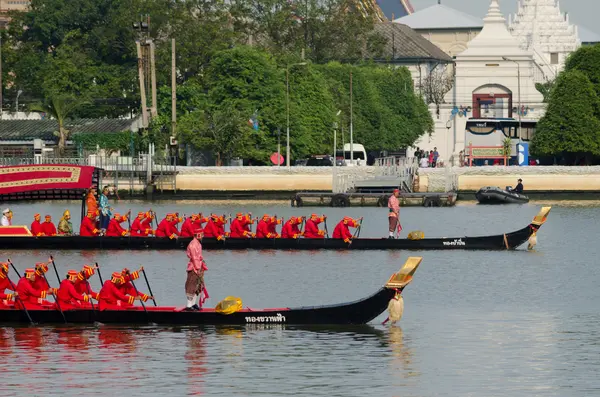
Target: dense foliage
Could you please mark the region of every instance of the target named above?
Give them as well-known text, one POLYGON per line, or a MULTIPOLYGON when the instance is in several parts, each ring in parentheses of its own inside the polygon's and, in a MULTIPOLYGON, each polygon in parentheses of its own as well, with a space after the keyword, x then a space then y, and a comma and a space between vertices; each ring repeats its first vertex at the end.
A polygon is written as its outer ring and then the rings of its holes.
POLYGON ((532 151, 534 155, 553 156, 562 163, 571 164, 592 164, 600 155, 600 45, 582 47, 572 54, 567 60, 565 68, 555 81, 545 87, 548 106, 545 116, 539 121, 532 145, 532 151))
POLYGON ((24 106, 40 103, 52 104, 58 98, 76 98, 80 105, 70 111, 68 117, 127 117, 138 114, 140 105, 135 41, 143 37, 131 24, 150 15, 149 35, 155 41, 158 90, 158 115, 142 138, 162 149, 171 135, 171 37, 177 41, 177 137, 179 142, 190 144, 200 150, 213 153, 218 162, 233 157, 253 159, 255 163, 266 163, 270 154, 276 150, 278 130, 284 148, 287 123, 286 82, 289 82, 289 122, 292 157, 299 158, 318 153, 330 153, 333 142, 333 122, 348 132, 350 121, 350 72, 353 79, 353 125, 355 142, 364 144, 367 150, 398 149, 410 145, 423 134, 433 130, 433 122, 423 101, 415 95, 409 70, 365 63, 364 54, 380 54, 384 40, 373 32, 373 21, 362 14, 351 0, 302 1, 276 0, 113 0, 32 0, 30 11, 14 14, 3 45, 5 93, 10 102, 21 90, 20 103, 24 106))

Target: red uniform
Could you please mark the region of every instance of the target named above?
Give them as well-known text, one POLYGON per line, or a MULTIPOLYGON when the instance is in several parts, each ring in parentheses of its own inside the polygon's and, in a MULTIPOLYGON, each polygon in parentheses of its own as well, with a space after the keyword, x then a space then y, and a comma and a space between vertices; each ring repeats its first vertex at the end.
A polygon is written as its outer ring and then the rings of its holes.
POLYGON ((25 303, 25 306, 29 309, 31 305, 34 308, 40 305, 52 305, 52 303, 45 301, 47 290, 42 290, 35 288, 33 284, 30 280, 25 277, 22 277, 17 284, 16 291, 19 295, 19 300, 25 303))
POLYGON ((226 223, 222 217, 218 217, 216 218, 211 218, 204 229, 204 237, 212 238, 216 238, 220 241, 225 235, 224 224, 226 223))
POLYGON ((59 303, 61 311, 67 310, 87 308, 91 308, 91 306, 88 302, 88 297, 76 291, 75 284, 69 279, 64 279, 61 283, 57 293, 57 299, 59 303))
POLYGON ((156 237, 168 237, 172 238, 175 236, 179 236, 179 233, 175 227, 172 220, 169 220, 166 218, 161 221, 156 230, 156 237))
POLYGON ((134 220, 131 225, 130 234, 132 236, 139 236, 143 234, 142 231, 142 225, 141 223, 144 218, 139 216, 134 219, 134 220))
POLYGON ((332 238, 337 239, 342 239, 346 242, 350 242, 353 236, 348 227, 357 227, 356 221, 349 218, 345 218, 337 224, 333 232, 332 238))
POLYGON ((232 222, 230 228, 230 238, 245 238, 253 236, 250 228, 251 221, 248 216, 241 216, 243 217, 238 216, 232 222))
POLYGON ((96 228, 96 224, 94 220, 87 216, 85 217, 84 217, 81 223, 80 230, 80 236, 96 236, 99 234, 99 230, 96 228))
POLYGON ((148 215, 141 223, 141 235, 146 236, 153 234, 152 223, 152 218, 148 215))
POLYGON ((111 280, 105 281, 101 290, 99 294, 99 310, 118 310, 133 306, 134 300, 134 296, 127 295, 121 291, 121 289, 111 280))
POLYGON ((302 233, 299 229, 298 223, 300 220, 294 217, 293 217, 285 223, 282 229, 281 237, 284 238, 297 238, 302 235, 302 233))
POLYGON ((181 232, 180 233, 181 237, 192 237, 195 233, 196 229, 195 222, 195 216, 194 219, 188 217, 183 223, 181 228, 181 232))
POLYGON ((127 230, 123 228, 120 224, 123 221, 119 218, 114 217, 116 218, 111 219, 109 222, 105 235, 111 237, 119 237, 124 236, 127 234, 127 230))
POLYGON ((256 237, 259 238, 274 238, 277 236, 269 230, 270 224, 271 222, 272 224, 271 218, 266 218, 268 219, 263 218, 258 222, 257 226, 256 237))
POLYGON ((46 221, 41 224, 41 229, 42 233, 46 236, 55 236, 57 233, 55 225, 50 221, 46 221))
POLYGON ((31 232, 34 236, 40 236, 44 235, 42 225, 37 219, 33 221, 30 228, 31 232))
POLYGON ((304 238, 317 239, 323 239, 325 236, 325 232, 319 229, 318 225, 325 220, 323 217, 311 217, 311 219, 307 220, 304 233, 304 238))
POLYGON ((78 294, 89 294, 94 299, 99 300, 99 293, 92 290, 90 283, 86 279, 80 280, 82 279, 79 279, 75 282, 74 287, 78 294))
POLYGON ((10 305, 9 301, 14 298, 12 293, 7 294, 4 292, 7 290, 14 291, 13 285, 10 282, 7 275, 1 272, 1 269, 0 272, 0 307, 4 305, 10 305))
POLYGON ((38 274, 36 274, 35 279, 32 284, 36 289, 43 290, 47 290, 50 288, 48 283, 46 279, 42 276, 38 274))

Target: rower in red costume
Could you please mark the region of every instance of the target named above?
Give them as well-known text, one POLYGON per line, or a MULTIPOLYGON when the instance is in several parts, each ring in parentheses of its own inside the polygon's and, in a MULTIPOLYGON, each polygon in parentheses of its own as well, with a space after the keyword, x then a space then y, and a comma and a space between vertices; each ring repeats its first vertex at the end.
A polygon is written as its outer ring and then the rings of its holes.
POLYGON ((33 236, 43 236, 44 234, 41 223, 40 222, 40 215, 39 213, 34 215, 34 220, 31 225, 30 230, 33 236))
POLYGON ((215 214, 211 214, 210 219, 204 229, 204 237, 209 238, 216 238, 217 240, 221 240, 229 234, 225 232, 224 226, 226 222, 224 216, 219 216, 215 214))
POLYGON ((168 237, 172 239, 176 238, 179 234, 179 233, 173 224, 173 214, 169 213, 159 224, 156 230, 156 237, 168 237))
POLYGON ((319 229, 318 225, 326 220, 326 216, 319 217, 318 215, 313 213, 310 218, 306 223, 304 234, 304 238, 317 239, 321 239, 325 238, 325 231, 319 229))
POLYGON ((209 221, 209 217, 203 217, 201 212, 193 223, 193 228, 194 234, 196 234, 202 232, 203 232, 204 227, 202 226, 209 221))
POLYGON ((271 217, 269 214, 264 214, 261 220, 257 223, 256 238, 266 238, 270 239, 279 237, 278 233, 272 231, 271 225, 275 226, 276 222, 275 217, 271 217))
POLYGON ((44 235, 47 236, 56 236, 57 233, 55 225, 52 223, 50 214, 45 216, 45 220, 41 225, 41 229, 44 235))
POLYGON ((41 290, 47 290, 51 288, 48 283, 45 275, 49 269, 48 264, 43 262, 35 263, 35 276, 33 284, 36 289, 41 290))
POLYGON ((15 293, 6 293, 6 290, 15 291, 15 286, 11 282, 8 275, 9 267, 8 263, 0 263, 0 307, 10 306, 12 307, 14 303, 13 300, 15 297, 15 293))
POLYGON ((111 279, 104 282, 99 294, 99 310, 118 310, 125 309, 132 306, 135 300, 139 300, 139 297, 128 295, 122 292, 119 287, 125 282, 123 275, 118 272, 114 272, 111 279))
POLYGON ((140 277, 139 272, 143 271, 143 265, 139 270, 130 272, 128 268, 124 268, 121 273, 123 277, 124 282, 118 287, 123 293, 128 295, 139 296, 142 301, 145 302, 149 299, 153 299, 146 294, 139 291, 136 294, 136 289, 133 285, 132 282, 136 280, 140 277))
POLYGON ((127 230, 123 228, 120 224, 126 221, 127 217, 126 215, 122 216, 118 213, 115 213, 113 217, 109 222, 105 236, 110 237, 119 237, 126 236, 128 232, 127 230))
POLYGON ((296 239, 303 235, 303 234, 300 230, 298 225, 302 223, 302 217, 291 217, 284 225, 282 229, 281 238, 288 239, 292 238, 296 239))
POLYGON ((36 289, 34 285, 35 275, 35 269, 26 269, 25 276, 20 279, 17 285, 16 290, 20 299, 16 302, 17 306, 21 306, 22 301, 27 309, 37 309, 41 308, 41 305, 48 306, 52 306, 51 302, 45 300, 46 296, 56 294, 56 289, 53 288, 45 290, 36 289))
POLYGON ((178 224, 182 222, 183 220, 183 218, 179 217, 179 213, 173 213, 173 219, 171 223, 173 227, 173 229, 178 233, 176 234, 180 235, 180 230, 179 232, 178 224))
POLYGON ((61 310, 84 309, 92 308, 89 302, 90 297, 85 293, 78 293, 75 287, 75 284, 78 280, 78 272, 74 270, 69 270, 66 278, 62 280, 56 296, 59 306, 61 310))
POLYGON ((89 282, 89 278, 95 274, 95 270, 98 267, 92 267, 88 265, 84 265, 82 269, 78 274, 77 279, 75 286, 76 291, 80 294, 89 294, 94 300, 99 300, 99 293, 93 291, 89 282))
POLYGON ((130 231, 130 235, 133 236, 141 236, 142 234, 142 222, 145 218, 145 212, 138 212, 137 216, 133 221, 131 225, 130 231))
POLYGON ((358 227, 359 222, 362 218, 355 220, 349 217, 344 217, 336 226, 333 233, 332 238, 337 239, 343 239, 345 243, 350 243, 353 237, 353 235, 348 228, 353 227, 358 227))
POLYGON ((154 234, 155 232, 152 227, 152 222, 154 218, 154 214, 150 211, 145 213, 145 217, 143 221, 141 223, 141 235, 146 236, 154 234))
POLYGON ((250 230, 250 226, 253 222, 250 214, 246 215, 237 212, 236 217, 231 223, 230 230, 230 238, 250 238, 255 236, 250 230))
POLYGON ((198 220, 199 216, 198 214, 192 214, 191 216, 186 218, 182 225, 180 235, 182 237, 193 237, 195 228, 196 221, 198 220))
POLYGON ((100 230, 96 228, 96 217, 98 212, 88 211, 87 215, 82 220, 80 228, 80 236, 99 236, 100 230))

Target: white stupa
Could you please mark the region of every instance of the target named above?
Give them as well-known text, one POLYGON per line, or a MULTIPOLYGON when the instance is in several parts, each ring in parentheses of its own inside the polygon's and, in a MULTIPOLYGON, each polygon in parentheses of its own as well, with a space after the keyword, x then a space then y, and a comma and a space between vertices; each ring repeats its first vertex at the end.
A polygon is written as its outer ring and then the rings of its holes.
POLYGON ((519 0, 517 13, 509 18, 509 29, 512 35, 518 39, 519 44, 522 49, 531 50, 537 63, 546 71, 548 79, 553 79, 562 68, 568 55, 581 46, 577 26, 570 23, 568 15, 561 12, 558 0, 519 0))

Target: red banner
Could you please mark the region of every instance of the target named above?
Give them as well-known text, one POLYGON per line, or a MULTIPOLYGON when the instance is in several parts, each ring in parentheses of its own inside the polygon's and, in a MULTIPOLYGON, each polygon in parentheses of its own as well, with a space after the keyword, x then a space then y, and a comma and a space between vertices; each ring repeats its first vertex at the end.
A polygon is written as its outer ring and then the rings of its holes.
POLYGON ((57 164, 55 165, 28 165, 0 167, 0 195, 41 190, 63 189, 86 189, 92 186, 92 178, 95 167, 89 166, 81 166, 64 164, 57 164))
POLYGON ((31 232, 27 226, 0 226, 0 237, 17 236, 32 236, 31 232))

